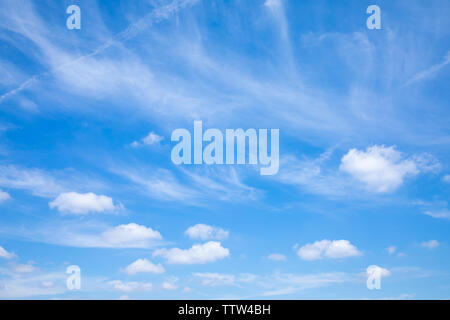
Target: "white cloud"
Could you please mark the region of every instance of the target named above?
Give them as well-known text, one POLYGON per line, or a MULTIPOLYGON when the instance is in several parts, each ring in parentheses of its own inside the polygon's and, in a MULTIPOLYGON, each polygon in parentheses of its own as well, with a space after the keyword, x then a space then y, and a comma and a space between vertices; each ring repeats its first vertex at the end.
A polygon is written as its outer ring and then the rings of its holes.
POLYGON ((264 6, 272 8, 273 7, 277 7, 281 6, 281 0, 266 0, 264 4, 264 6))
POLYGON ((257 276, 253 274, 245 273, 240 274, 237 276, 231 274, 211 273, 205 272, 207 273, 193 273, 194 277, 201 279, 201 285, 206 286, 223 286, 240 285, 253 282, 257 279, 257 276))
POLYGON ((161 287, 165 290, 174 290, 178 289, 178 286, 171 282, 168 282, 166 281, 162 283, 161 287))
POLYGON ((82 215, 90 213, 110 212, 115 210, 117 208, 113 203, 112 198, 102 195, 97 195, 93 193, 88 193, 82 194, 74 192, 68 192, 66 193, 61 193, 56 199, 49 203, 49 207, 52 209, 57 208, 58 211, 64 213, 69 213, 82 215))
POLYGON ((277 272, 272 276, 266 278, 266 287, 273 287, 269 290, 265 289, 261 296, 274 296, 292 294, 296 292, 310 289, 344 283, 345 282, 354 281, 354 276, 346 273, 333 273, 301 274, 286 274, 277 272))
POLYGON ((304 260, 315 260, 325 258, 330 258, 334 259, 339 258, 345 258, 349 257, 358 256, 362 254, 358 249, 347 240, 336 240, 332 241, 324 239, 326 240, 317 241, 311 244, 307 244, 299 249, 297 253, 300 258, 304 260))
POLYGON ((387 251, 389 255, 391 255, 395 253, 397 249, 396 246, 390 246, 386 248, 386 252, 387 251))
POLYGON ((369 190, 381 193, 393 191, 403 184, 405 177, 417 175, 421 171, 431 171, 435 170, 439 167, 439 163, 435 159, 428 155, 416 156, 410 159, 404 159, 402 153, 396 150, 394 146, 386 147, 382 145, 380 146, 375 145, 367 148, 365 152, 355 149, 351 149, 341 160, 340 170, 348 173, 356 179, 366 185, 369 190))
POLYGON ((10 197, 9 193, 5 192, 1 190, 0 191, 0 203, 7 200, 11 199, 11 195, 10 197))
POLYGON ((160 264, 156 265, 146 259, 139 259, 127 266, 125 270, 128 274, 133 275, 139 273, 149 273, 160 274, 165 272, 165 271, 164 267, 160 264))
POLYGON ((161 234, 157 231, 143 225, 139 225, 135 223, 124 224, 112 227, 98 222, 84 222, 74 221, 69 224, 63 222, 39 224, 29 228, 8 227, 2 228, 2 231, 12 236, 28 241, 39 242, 73 247, 88 248, 113 248, 117 249, 126 248, 151 248, 163 244, 161 234))
POLYGON ((229 234, 229 232, 221 228, 216 227, 204 224, 196 224, 196 225, 189 227, 185 232, 185 234, 189 236, 189 238, 193 239, 197 239, 204 240, 213 239, 222 240, 227 238, 229 234))
POLYGON ((109 245, 115 247, 127 247, 144 248, 148 247, 151 242, 155 240, 161 240, 162 238, 161 234, 157 231, 153 230, 152 228, 141 225, 134 223, 127 224, 123 224, 107 230, 102 233, 102 239, 109 245))
POLYGON ((436 240, 428 240, 430 241, 423 242, 420 244, 422 248, 423 247, 429 249, 433 249, 439 246, 441 244, 436 240))
POLYGON ((443 177, 443 181, 447 183, 450 183, 450 175, 448 174, 443 177))
POLYGON ((135 141, 134 140, 131 144, 132 147, 137 147, 141 145, 152 145, 157 144, 163 140, 164 138, 161 136, 160 136, 153 132, 150 132, 147 136, 141 139, 141 142, 135 141))
POLYGON ((285 255, 281 254, 273 253, 275 254, 270 254, 268 257, 269 260, 278 261, 286 261, 287 259, 285 255))
POLYGON ((15 257, 17 256, 13 253, 11 253, 6 250, 2 247, 0 245, 0 257, 3 258, 7 259, 11 259, 15 257))
POLYGON ((450 219, 450 211, 445 209, 444 210, 436 211, 426 211, 425 214, 430 216, 434 218, 446 219, 450 219))
POLYGON ((6 166, 0 166, 0 186, 16 189, 21 189, 30 191, 35 195, 47 197, 63 191, 63 188, 59 182, 50 174, 40 169, 27 169, 12 165, 8 165, 6 166))
POLYGON ((154 288, 153 287, 152 283, 148 282, 126 282, 119 280, 115 280, 113 281, 109 281, 108 284, 112 286, 115 290, 126 292, 137 291, 150 291, 154 288))
POLYGON ((5 273, 4 270, 0 270, 0 272, 11 278, 3 278, 0 287, 0 299, 19 299, 42 296, 54 297, 55 295, 64 293, 67 289, 65 283, 67 276, 66 272, 53 273, 31 272, 19 274, 21 275, 5 273))
POLYGON ((420 81, 424 79, 430 78, 443 68, 450 63, 450 51, 448 51, 442 62, 437 64, 433 65, 427 69, 420 72, 415 75, 409 80, 405 83, 405 87, 413 83, 420 81))
POLYGON ((26 264, 16 264, 12 265, 12 271, 16 273, 31 273, 36 271, 37 269, 30 263, 26 264))
POLYGON ((202 264, 216 261, 217 260, 223 259, 229 256, 229 249, 222 247, 220 242, 211 241, 206 243, 193 245, 190 249, 185 249, 187 250, 177 248, 167 249, 160 249, 156 250, 153 254, 155 256, 161 256, 166 259, 168 263, 173 264, 202 264))
POLYGON ((210 273, 194 273, 193 275, 196 277, 201 279, 201 284, 204 286, 219 286, 230 285, 234 285, 235 281, 235 276, 233 275, 228 274, 210 273))

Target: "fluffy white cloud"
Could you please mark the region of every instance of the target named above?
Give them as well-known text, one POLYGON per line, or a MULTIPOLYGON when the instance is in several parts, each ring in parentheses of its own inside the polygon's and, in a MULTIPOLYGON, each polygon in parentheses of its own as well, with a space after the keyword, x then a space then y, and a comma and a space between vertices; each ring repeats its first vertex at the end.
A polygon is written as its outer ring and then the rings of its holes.
POLYGON ((358 256, 362 254, 358 249, 347 240, 336 240, 332 241, 324 239, 326 240, 317 241, 311 244, 307 244, 299 249, 297 253, 300 258, 304 260, 315 260, 325 258, 345 258, 349 257, 358 256))
POLYGON ((135 141, 131 143, 132 148, 133 147, 137 147, 141 145, 153 145, 158 143, 162 141, 163 139, 163 137, 156 134, 157 133, 151 132, 147 135, 147 136, 141 139, 141 142, 135 141))
POLYGON ((0 256, 1 258, 10 259, 15 257, 17 256, 13 253, 11 253, 6 250, 2 247, 0 245, 0 256))
POLYGON ((155 256, 161 256, 166 259, 168 263, 173 264, 202 264, 216 261, 225 258, 229 256, 229 249, 222 247, 220 242, 211 241, 206 243, 193 245, 190 249, 181 249, 177 248, 167 249, 161 249, 157 250, 152 254, 155 256))
POLYGON ((396 150, 394 146, 386 147, 382 145, 380 146, 375 145, 366 149, 366 151, 362 151, 355 149, 351 149, 341 160, 340 170, 348 173, 360 182, 364 183, 369 190, 382 193, 396 190, 403 182, 405 177, 417 175, 421 171, 429 171, 436 170, 439 166, 438 162, 428 155, 416 156, 410 159, 404 159, 402 153, 396 150))
POLYGON ((126 292, 136 291, 140 290, 141 291, 149 291, 153 289, 153 287, 152 283, 148 282, 124 282, 120 280, 116 280, 112 281, 109 281, 108 284, 112 286, 115 290, 126 292))
POLYGON ((285 255, 274 253, 276 254, 270 254, 268 257, 268 259, 275 261, 286 261, 286 259, 287 259, 285 255))
POLYGON ((79 214, 81 215, 91 213, 96 213, 112 211, 116 209, 116 207, 113 203, 112 198, 102 195, 97 195, 93 193, 88 193, 82 194, 74 192, 68 192, 66 193, 62 193, 53 201, 49 203, 50 209, 57 208, 58 212, 66 213, 79 214))
POLYGON ((0 203, 7 200, 11 199, 11 195, 10 197, 9 193, 5 192, 1 190, 0 191, 0 203))
POLYGON ((165 272, 165 271, 164 267, 160 264, 156 265, 146 259, 139 259, 127 266, 125 270, 127 273, 131 275, 139 273, 151 273, 160 274, 165 272))
POLYGON ((422 241, 421 246, 428 249, 433 249, 439 246, 441 244, 436 240, 428 240, 430 241, 423 242, 422 241))
POLYGON ((185 234, 189 236, 192 239, 197 239, 204 240, 213 239, 222 240, 227 238, 229 234, 229 232, 223 229, 204 224, 196 224, 196 225, 189 227, 185 232, 185 234))
POLYGON ((127 247, 144 248, 148 247, 150 242, 156 240, 161 240, 162 238, 161 234, 157 231, 145 226, 134 223, 130 223, 117 226, 113 228, 109 229, 102 233, 102 238, 109 246, 118 247, 127 247))

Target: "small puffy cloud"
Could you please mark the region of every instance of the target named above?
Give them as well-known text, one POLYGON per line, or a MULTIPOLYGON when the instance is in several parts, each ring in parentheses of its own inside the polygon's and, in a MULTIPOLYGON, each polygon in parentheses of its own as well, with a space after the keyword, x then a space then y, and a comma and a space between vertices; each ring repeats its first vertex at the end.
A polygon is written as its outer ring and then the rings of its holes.
POLYGON ((109 212, 113 211, 117 208, 113 203, 112 198, 102 195, 97 195, 93 193, 88 193, 82 194, 74 192, 69 192, 65 193, 61 193, 56 199, 49 203, 51 209, 57 208, 58 212, 76 214, 82 215, 90 213, 94 213, 109 212))
POLYGON ((165 290, 174 290, 178 289, 178 286, 171 282, 166 281, 162 283, 161 287, 165 290))
POLYGON ((358 249, 347 240, 336 240, 332 241, 324 239, 326 240, 317 241, 311 244, 307 244, 299 248, 297 254, 301 259, 306 260, 316 260, 324 258, 330 258, 334 259, 339 258, 345 258, 349 257, 358 256, 362 254, 358 249))
POLYGON ((160 274, 165 272, 165 271, 164 267, 160 264, 156 265, 146 259, 139 259, 129 265, 125 268, 126 273, 133 275, 139 273, 149 273, 160 274))
POLYGON ((6 250, 2 247, 0 245, 0 258, 8 259, 12 259, 13 258, 17 256, 13 253, 11 253, 6 250))
POLYGON ((11 195, 10 197, 9 193, 5 192, 1 190, 0 191, 0 203, 5 201, 11 199, 11 195))
POLYGON ((422 248, 423 247, 429 249, 433 249, 439 246, 441 244, 436 240, 428 240, 430 241, 423 242, 420 244, 422 248))
POLYGON ((223 229, 216 227, 204 224, 196 224, 196 225, 189 227, 185 232, 185 234, 189 236, 189 238, 194 239, 207 240, 211 239, 222 240, 227 238, 229 234, 229 232, 223 229))
POLYGON ((115 281, 110 281, 107 283, 113 287, 113 289, 124 292, 139 291, 149 291, 153 289, 153 287, 152 283, 148 282, 124 282, 120 280, 113 280, 115 281))
POLYGON ((425 214, 430 216, 434 218, 443 219, 450 219, 450 211, 448 210, 441 210, 439 211, 426 211, 425 214))
POLYGON ((450 183, 450 175, 448 174, 443 177, 443 181, 447 183, 450 183))
POLYGON ((286 261, 287 259, 285 255, 281 254, 273 253, 275 254, 271 254, 267 257, 269 260, 278 261, 286 261))
POLYGON ((123 224, 107 230, 102 233, 102 240, 107 242, 108 246, 117 247, 127 247, 144 248, 149 247, 150 242, 157 240, 161 240, 162 238, 161 234, 157 231, 153 230, 152 228, 141 225, 134 223, 130 223, 128 224, 123 224))
POLYGON ((395 253, 397 249, 395 246, 390 246, 386 248, 386 252, 387 251, 389 255, 391 255, 395 253))
POLYGON ((356 149, 352 149, 341 159, 340 170, 348 173, 356 179, 366 185, 368 190, 381 193, 394 191, 401 185, 406 177, 416 175, 421 171, 425 172, 437 170, 440 165, 434 158, 428 155, 416 156, 409 159, 404 159, 403 154, 396 150, 394 146, 387 147, 375 145, 367 148, 365 152, 356 149))
POLYGON ((141 145, 152 145, 157 144, 163 140, 163 137, 156 134, 157 133, 151 132, 147 135, 147 136, 141 139, 140 142, 137 141, 133 141, 131 144, 132 147, 137 147, 141 145))
POLYGON ((230 253, 228 249, 223 247, 220 242, 215 241, 211 241, 206 243, 193 245, 190 249, 181 249, 177 248, 167 249, 160 249, 156 250, 153 254, 155 256, 160 256, 166 259, 167 263, 174 264, 202 264, 216 261, 228 257, 230 253))

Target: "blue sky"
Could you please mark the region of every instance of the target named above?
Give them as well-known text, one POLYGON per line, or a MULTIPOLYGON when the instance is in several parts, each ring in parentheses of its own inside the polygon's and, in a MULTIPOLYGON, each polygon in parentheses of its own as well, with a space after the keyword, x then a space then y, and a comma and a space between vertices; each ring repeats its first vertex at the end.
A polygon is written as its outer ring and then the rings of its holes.
POLYGON ((441 299, 450 298, 449 209, 450 180, 449 133, 450 7, 448 1, 330 1, 321 0, 195 1, 12 1, 0 0, 0 298, 89 299, 191 299, 244 298, 261 299, 441 299), (280 164, 278 174, 264 177, 254 165, 174 165, 171 160, 171 133, 179 127, 192 131, 194 121, 201 120, 205 129, 279 128, 280 164), (366 269, 373 264, 383 269, 380 291, 366 288, 366 269), (381 8, 381 30, 366 28, 367 6, 374 4, 381 8), (70 265, 81 267, 82 289, 68 290, 66 268, 70 265), (66 8, 73 3, 81 8, 81 29, 68 30, 66 8))

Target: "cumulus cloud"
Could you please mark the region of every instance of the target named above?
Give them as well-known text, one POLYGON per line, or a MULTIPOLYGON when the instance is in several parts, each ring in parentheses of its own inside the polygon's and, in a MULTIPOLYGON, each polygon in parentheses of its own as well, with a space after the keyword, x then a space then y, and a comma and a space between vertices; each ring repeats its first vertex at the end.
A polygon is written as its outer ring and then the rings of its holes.
POLYGON ((189 238, 194 239, 206 240, 213 239, 222 240, 227 238, 229 234, 229 232, 223 229, 204 224, 196 224, 196 225, 189 227, 185 232, 185 234, 189 236, 189 238))
POLYGON ((285 255, 274 253, 275 254, 270 254, 268 257, 269 260, 278 261, 286 261, 286 259, 287 259, 285 255))
POLYGON ((76 214, 82 215, 90 213, 94 213, 109 212, 113 211, 117 208, 113 203, 112 198, 102 195, 97 195, 93 193, 88 193, 82 194, 74 192, 69 192, 65 193, 61 193, 56 199, 49 203, 49 207, 52 209, 57 208, 58 212, 76 214))
POLYGON ((164 138, 161 136, 160 136, 153 132, 150 132, 147 136, 141 139, 139 143, 139 141, 133 141, 131 144, 132 147, 137 147, 141 145, 152 145, 157 144, 163 140, 164 138))
POLYGON ((153 287, 152 283, 148 282, 126 282, 119 280, 112 280, 114 281, 109 281, 108 284, 111 285, 113 289, 124 292, 139 291, 149 291, 153 289, 153 287))
POLYGON ((107 230, 102 233, 102 237, 104 241, 111 246, 118 247, 129 247, 144 248, 148 247, 150 242, 156 240, 161 240, 162 238, 161 234, 157 231, 153 230, 152 228, 141 225, 134 223, 130 223, 128 224, 123 224, 107 230))
POLYGON ((165 272, 165 271, 164 267, 160 264, 156 265, 146 259, 139 259, 127 266, 125 270, 127 274, 133 275, 139 273, 149 273, 160 274, 165 272))
POLYGON ((177 248, 167 249, 160 249, 156 250, 153 254, 155 256, 161 256, 167 260, 167 263, 174 264, 202 264, 216 261, 228 257, 230 253, 228 249, 223 247, 220 242, 215 241, 211 241, 206 243, 193 245, 190 249, 181 249, 177 248))
POLYGON ((330 258, 334 259, 339 258, 345 258, 349 257, 358 256, 362 254, 358 249, 347 240, 334 240, 332 241, 324 239, 326 240, 317 241, 311 244, 307 244, 298 249, 297 253, 300 258, 304 260, 316 260, 324 258, 330 258))
POLYGON ((2 247, 0 245, 0 258, 8 259, 12 259, 13 258, 17 256, 13 253, 11 253, 6 250, 2 247))
POLYGON ((366 186, 368 190, 381 193, 394 191, 401 185, 406 177, 416 175, 420 172, 433 171, 438 169, 440 165, 434 158, 428 155, 415 156, 409 159, 404 159, 402 153, 396 150, 395 146, 386 147, 382 145, 380 146, 375 145, 367 148, 365 152, 355 149, 351 149, 341 160, 340 170, 348 173, 366 186))
POLYGON ((422 248, 423 247, 429 249, 433 249, 439 246, 441 244, 436 240, 428 240, 430 241, 423 242, 420 244, 422 248))
POLYGON ((1 190, 0 191, 0 203, 7 200, 11 199, 11 195, 10 197, 9 193, 5 192, 1 190))

